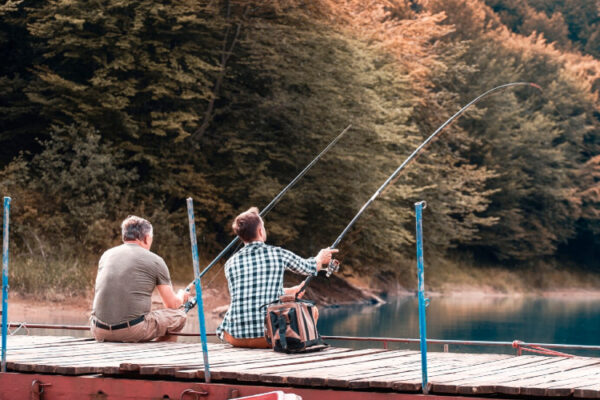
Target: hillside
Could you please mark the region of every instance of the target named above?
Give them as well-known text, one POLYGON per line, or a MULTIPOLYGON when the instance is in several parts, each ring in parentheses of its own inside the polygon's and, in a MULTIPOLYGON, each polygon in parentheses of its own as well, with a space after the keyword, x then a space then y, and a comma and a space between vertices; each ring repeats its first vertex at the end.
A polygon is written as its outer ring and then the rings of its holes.
POLYGON ((147 217, 155 226, 155 248, 181 279, 191 279, 185 197, 194 197, 200 253, 208 261, 232 239, 230 224, 235 215, 251 206, 263 207, 342 129, 352 123, 350 133, 293 188, 266 218, 270 242, 308 256, 331 243, 377 188, 427 136, 470 100, 492 87, 517 80, 539 83, 543 93, 525 87, 501 92, 481 102, 448 128, 370 208, 338 247, 347 273, 404 281, 411 275, 414 256, 414 201, 425 200, 425 244, 429 265, 462 265, 484 279, 489 268, 534 275, 557 269, 584 275, 600 273, 600 51, 600 4, 595 0, 425 0, 209 1, 59 1, 17 0, 0 5, 0 107, 0 192, 13 198, 11 221, 11 287, 22 292, 86 293, 92 285, 97 261, 103 250, 119 242, 119 222, 130 213, 147 217))

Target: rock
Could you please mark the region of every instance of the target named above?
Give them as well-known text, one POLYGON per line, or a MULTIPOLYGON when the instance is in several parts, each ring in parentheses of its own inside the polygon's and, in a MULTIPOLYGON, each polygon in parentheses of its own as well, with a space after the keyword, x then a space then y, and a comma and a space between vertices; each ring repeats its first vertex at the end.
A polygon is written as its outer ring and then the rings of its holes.
MULTIPOLYGON (((329 279, 320 275, 313 280, 307 289, 304 298, 309 299, 320 305, 332 306, 334 305, 364 303, 369 304, 382 304, 386 302, 380 296, 370 289, 361 288, 349 282, 349 280, 333 274, 329 279)), ((294 276, 287 279, 285 286, 287 287, 295 285, 301 282, 299 277, 294 276)))

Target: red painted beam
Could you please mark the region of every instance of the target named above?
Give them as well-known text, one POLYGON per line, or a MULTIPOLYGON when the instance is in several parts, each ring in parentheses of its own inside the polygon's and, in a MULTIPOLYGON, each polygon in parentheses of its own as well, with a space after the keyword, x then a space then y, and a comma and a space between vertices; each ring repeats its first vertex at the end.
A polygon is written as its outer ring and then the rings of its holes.
MULTIPOLYGON (((32 399, 49 400, 79 399, 94 400, 157 400, 161 399, 202 400, 222 400, 259 394, 277 390, 298 395, 304 400, 466 400, 461 396, 445 396, 399 393, 389 393, 322 389, 226 384, 210 384, 190 382, 109 378, 98 376, 72 376, 12 373, 1 373, 0 378, 0 400, 28 400, 32 399), (41 386, 43 390, 41 396, 32 395, 32 391, 39 391, 41 386)), ((468 400, 484 400, 486 399, 468 396, 468 400)))

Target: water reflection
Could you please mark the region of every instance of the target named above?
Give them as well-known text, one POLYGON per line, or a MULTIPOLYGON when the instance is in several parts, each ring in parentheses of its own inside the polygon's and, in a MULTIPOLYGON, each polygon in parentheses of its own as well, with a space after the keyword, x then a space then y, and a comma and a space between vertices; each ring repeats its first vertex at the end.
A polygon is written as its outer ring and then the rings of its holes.
MULTIPOLYGON (((431 299, 431 304, 427 311, 427 334, 429 338, 444 339, 490 341, 504 341, 511 342, 516 339, 528 342, 595 345, 600 344, 600 299, 539 298, 533 297, 440 297, 431 299)), ((322 310, 319 325, 320 334, 327 335, 375 336, 384 337, 418 338, 419 327, 417 297, 401 297, 379 307, 369 306, 347 306, 322 310)), ((463 346, 452 346, 453 351, 489 352, 493 348, 475 348, 463 346)), ((375 345, 371 344, 353 344, 352 347, 366 347, 375 345)), ((514 349, 506 348, 502 352, 514 353, 514 349)), ((493 352, 499 352, 503 349, 494 347, 493 352)), ((600 355, 578 352, 576 354, 600 355)), ((403 345, 399 347, 417 347, 403 345)), ((440 350, 433 346, 432 350, 440 350)))
MULTIPOLYGON (((58 304, 48 303, 42 303, 32 306, 28 303, 18 302, 9 303, 8 312, 8 318, 10 322, 17 323, 25 322, 29 324, 75 325, 87 325, 89 322, 89 312, 85 307, 72 305, 66 306, 58 304)), ((34 329, 22 327, 20 328, 11 328, 11 332, 18 334, 25 334, 47 336, 60 336, 91 337, 89 331, 54 329, 34 329)))

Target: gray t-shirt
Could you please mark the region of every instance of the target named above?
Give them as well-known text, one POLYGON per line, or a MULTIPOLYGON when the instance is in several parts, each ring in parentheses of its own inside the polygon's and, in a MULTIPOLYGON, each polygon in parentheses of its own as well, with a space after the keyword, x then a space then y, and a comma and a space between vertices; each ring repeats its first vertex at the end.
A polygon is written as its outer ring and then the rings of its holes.
POLYGON ((127 243, 108 250, 103 254, 99 262, 98 273, 96 280, 92 315, 103 322, 112 325, 132 320, 151 311, 151 296, 156 285, 167 285, 171 283, 169 272, 166 264, 162 258, 136 244, 127 243))

